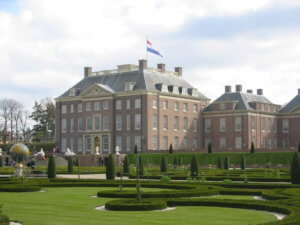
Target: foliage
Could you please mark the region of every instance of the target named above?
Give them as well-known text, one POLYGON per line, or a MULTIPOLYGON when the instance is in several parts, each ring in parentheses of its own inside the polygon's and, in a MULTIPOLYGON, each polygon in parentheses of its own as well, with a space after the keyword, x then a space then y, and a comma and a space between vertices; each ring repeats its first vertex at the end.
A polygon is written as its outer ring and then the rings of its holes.
POLYGON ((7 215, 2 215, 2 212, 0 207, 0 225, 9 225, 9 217, 5 216, 7 215))
POLYGON ((176 155, 173 159, 173 167, 176 168, 178 164, 177 156, 176 155))
POLYGON ((292 184, 300 184, 300 157, 299 152, 295 152, 292 159, 291 167, 290 171, 291 169, 291 180, 292 184))
POLYGON ((138 154, 138 149, 136 144, 134 147, 134 154, 138 154))
POLYGON ((221 158, 219 156, 217 166, 218 169, 223 169, 223 166, 221 158))
POLYGON ((144 167, 142 157, 143 156, 139 155, 139 166, 138 171, 139 169, 139 175, 144 175, 144 167))
POLYGON ((160 179, 160 181, 165 182, 170 182, 171 180, 172 179, 168 176, 162 176, 160 179))
POLYGON ((172 144, 170 144, 169 149, 169 153, 172 154, 173 152, 173 148, 172 144))
POLYGON ((130 165, 128 155, 125 155, 123 163, 123 173, 128 174, 130 173, 130 165))
POLYGON ((9 185, 2 185, 0 188, 0 192, 31 192, 40 191, 41 189, 41 187, 39 186, 34 186, 22 184, 11 184, 9 185))
POLYGON ((212 146, 210 142, 209 141, 208 148, 208 153, 212 153, 212 146))
MULTIPOLYGON (((55 148, 55 143, 49 142, 51 143, 43 143, 41 142, 37 143, 23 143, 29 148, 30 152, 39 152, 42 147, 45 153, 47 152, 52 153, 53 151, 54 146, 55 148)), ((0 144, 0 148, 5 152, 9 152, 10 148, 12 147, 13 143, 9 143, 5 144, 0 144)))
POLYGON ((253 141, 251 144, 250 153, 255 153, 255 147, 253 141))
POLYGON ((0 156, 0 167, 4 167, 4 163, 3 158, 4 157, 0 156))
POLYGON ((224 169, 228 170, 230 166, 230 163, 229 158, 227 155, 224 160, 224 169))
POLYGON ((165 209, 167 206, 166 202, 162 200, 155 200, 151 199, 153 200, 143 200, 138 202, 134 200, 116 200, 110 201, 105 204, 105 208, 109 210, 122 211, 143 211, 158 210, 165 209))
POLYGON ((245 168, 246 170, 246 160, 245 156, 242 156, 241 159, 241 163, 240 168, 244 170, 245 168))
POLYGON ((196 157, 195 154, 192 158, 190 166, 190 170, 191 176, 198 176, 198 162, 196 157))
POLYGON ((69 157, 68 160, 68 173, 73 173, 73 162, 72 157, 69 157))
POLYGON ((178 166, 182 166, 183 165, 182 158, 181 156, 178 156, 178 166))
POLYGON ((48 162, 48 166, 47 170, 48 178, 55 178, 56 176, 56 169, 55 160, 53 155, 51 155, 48 162))
POLYGON ((160 170, 162 172, 167 172, 168 168, 168 164, 167 160, 165 156, 163 156, 161 157, 160 170))
POLYGON ((116 173, 115 162, 114 155, 112 154, 110 154, 107 161, 106 170, 106 179, 109 180, 114 180, 115 178, 116 173))

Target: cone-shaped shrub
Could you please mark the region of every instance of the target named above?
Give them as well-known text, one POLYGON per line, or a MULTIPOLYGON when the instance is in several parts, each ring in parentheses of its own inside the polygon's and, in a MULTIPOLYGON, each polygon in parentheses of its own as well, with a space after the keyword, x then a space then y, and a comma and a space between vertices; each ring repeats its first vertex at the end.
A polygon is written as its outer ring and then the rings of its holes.
POLYGON ((51 155, 48 162, 48 166, 47 170, 48 178, 56 178, 56 169, 55 160, 53 155, 51 155))
POLYGON ((173 167, 176 168, 178 163, 178 161, 176 155, 173 159, 173 167))
POLYGON ((178 166, 182 166, 182 157, 180 156, 178 156, 178 166))
POLYGON ((109 180, 114 180, 115 178, 115 170, 116 172, 115 164, 115 160, 113 154, 110 154, 107 161, 106 168, 106 179, 109 180))
POLYGON ((69 157, 68 160, 68 173, 73 173, 73 162, 72 157, 69 157))
POLYGON ((217 167, 219 169, 223 169, 223 166, 221 158, 220 157, 218 158, 217 167))
POLYGON ((139 157, 139 175, 144 175, 144 168, 141 154, 139 157))
POLYGON ((3 157, 0 156, 0 167, 3 167, 4 166, 3 157))
POLYGON ((226 156, 224 160, 224 169, 228 170, 229 169, 230 161, 229 163, 229 158, 226 156))
POLYGON ((160 167, 160 171, 163 172, 167 172, 168 169, 167 160, 165 156, 162 156, 161 158, 160 167))
POLYGON ((269 157, 266 157, 265 162, 265 164, 266 168, 270 168, 271 163, 270 162, 269 157))
POLYGON ((255 147, 253 142, 252 141, 251 146, 250 153, 255 153, 255 147))
POLYGON ((130 164, 129 160, 128 155, 125 155, 123 163, 123 173, 129 174, 130 172, 130 164))
POLYGON ((242 156, 241 159, 241 163, 240 168, 242 169, 246 169, 246 160, 245 156, 242 156))
POLYGON ((172 154, 173 153, 173 149, 172 144, 170 144, 169 149, 169 153, 172 154))
POLYGON ((292 184, 300 184, 300 155, 299 155, 300 153, 296 152, 295 152, 292 159, 291 168, 291 180, 292 184))
POLYGON ((135 145, 134 150, 134 154, 137 154, 138 152, 137 145, 135 145))
POLYGON ((198 176, 198 163, 197 159, 195 155, 194 154, 191 160, 190 168, 191 176, 198 176))
POLYGON ((209 141, 208 148, 208 153, 212 153, 212 146, 210 142, 209 141))

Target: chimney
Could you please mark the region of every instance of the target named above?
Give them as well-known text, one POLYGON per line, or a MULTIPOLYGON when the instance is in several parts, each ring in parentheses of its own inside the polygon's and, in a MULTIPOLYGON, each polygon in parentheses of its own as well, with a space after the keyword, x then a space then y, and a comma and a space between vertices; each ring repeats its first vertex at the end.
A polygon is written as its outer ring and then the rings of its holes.
POLYGON ((161 72, 165 72, 165 64, 161 63, 159 63, 158 65, 157 63, 157 68, 161 70, 161 72))
POLYGON ((300 87, 298 90, 298 95, 300 95, 300 87))
POLYGON ((225 87, 225 93, 227 93, 231 92, 231 87, 232 86, 228 85, 226 86, 225 87))
POLYGON ((236 92, 242 92, 242 85, 236 85, 236 92))
POLYGON ((252 94, 253 94, 253 90, 249 89, 248 88, 247 93, 252 94))
POLYGON ((90 75, 92 74, 92 67, 84 67, 84 78, 86 78, 90 75))
POLYGON ((139 60, 139 70, 141 71, 145 69, 147 69, 147 60, 141 59, 143 60, 139 60))
POLYGON ((257 95, 263 95, 263 89, 257 89, 257 95))
POLYGON ((178 74, 178 76, 182 76, 182 67, 175 67, 175 72, 179 73, 178 74))

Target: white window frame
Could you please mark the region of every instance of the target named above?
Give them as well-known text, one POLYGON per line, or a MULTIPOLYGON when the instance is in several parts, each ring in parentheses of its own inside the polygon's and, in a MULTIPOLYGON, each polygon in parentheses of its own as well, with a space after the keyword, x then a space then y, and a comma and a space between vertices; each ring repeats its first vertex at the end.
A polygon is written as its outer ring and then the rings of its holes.
POLYGON ((158 105, 157 103, 157 99, 152 99, 152 107, 153 109, 157 109, 158 105))
POLYGON ((141 99, 139 98, 137 99, 135 99, 135 109, 140 109, 141 107, 141 99))
POLYGON ((226 118, 220 118, 219 123, 220 121, 220 127, 219 131, 221 132, 225 132, 226 130, 226 118))
POLYGON ((204 120, 205 126, 205 131, 206 133, 210 133, 211 132, 212 124, 212 119, 210 118, 205 118, 205 122, 204 120))
POLYGON ((92 118, 90 117, 86 117, 86 130, 88 131, 92 130, 92 118))
POLYGON ((140 130, 141 128, 141 114, 135 114, 135 130, 140 130))
POLYGON ((131 121, 130 116, 131 115, 127 115, 126 118, 127 119, 126 124, 126 129, 129 130, 130 130, 131 121))
POLYGON ((62 126, 62 133, 66 133, 67 131, 67 119, 65 118, 63 118, 61 122, 62 126))
POLYGON ((152 150, 158 150, 158 136, 154 135, 153 137, 152 135, 152 150))
POLYGON ((157 114, 153 114, 152 117, 152 128, 156 130, 157 128, 158 130, 158 115, 157 114))
POLYGON ((83 112, 83 107, 82 103, 79 103, 78 106, 78 113, 83 112))
POLYGON ((83 122, 82 118, 78 118, 77 124, 78 126, 78 130, 80 133, 83 129, 83 122))
POLYGON ((109 130, 109 120, 110 120, 109 116, 105 115, 107 116, 103 116, 103 130, 109 130))
POLYGON ((94 124, 93 122, 94 128, 94 130, 98 130, 97 131, 101 130, 101 117, 99 116, 94 116, 93 118, 94 124))
POLYGON ((235 119, 235 131, 238 132, 242 131, 242 117, 240 116, 236 116, 235 119))
POLYGON ((110 101, 107 100, 103 101, 103 110, 109 110, 109 102, 110 101))
POLYGON ((282 124, 283 128, 283 133, 289 133, 289 119, 283 119, 282 122, 283 126, 282 124))
POLYGON ((116 129, 117 131, 121 131, 122 129, 122 115, 116 115, 116 129))
POLYGON ((92 106, 91 102, 87 102, 86 105, 86 111, 91 111, 92 107, 92 106))
POLYGON ((126 102, 126 109, 130 109, 130 104, 131 106, 130 102, 130 99, 127 99, 126 102))
POLYGON ((122 110, 122 100, 117 100, 116 103, 116 110, 122 110))
POLYGON ((242 149, 242 137, 235 137, 235 149, 242 149))
POLYGON ((62 105, 62 109, 61 107, 62 114, 66 114, 67 112, 67 105, 62 105))

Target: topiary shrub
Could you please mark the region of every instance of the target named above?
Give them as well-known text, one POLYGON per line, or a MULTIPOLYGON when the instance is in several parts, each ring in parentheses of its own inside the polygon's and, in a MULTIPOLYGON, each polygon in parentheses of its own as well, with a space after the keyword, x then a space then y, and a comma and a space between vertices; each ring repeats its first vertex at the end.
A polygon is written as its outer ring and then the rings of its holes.
POLYGON ((3 157, 1 155, 0 158, 0 167, 4 167, 3 157))
POLYGON ((137 144, 136 146, 135 144, 134 150, 134 154, 137 154, 138 152, 137 144))
POLYGON ((198 176, 198 163, 197 159, 195 155, 194 154, 191 160, 190 168, 191 176, 198 176))
POLYGON ((251 144, 250 153, 255 153, 255 147, 253 141, 251 144))
POLYGON ((115 178, 116 173, 115 162, 114 155, 112 154, 110 154, 107 161, 106 168, 106 179, 109 180, 114 180, 115 178))
POLYGON ((178 163, 176 155, 173 159, 173 167, 176 168, 178 163))
POLYGON ((270 168, 271 164, 269 158, 270 157, 266 157, 265 162, 265 166, 266 168, 270 168))
POLYGON ((182 161, 182 157, 180 156, 178 156, 178 166, 182 166, 183 162, 182 161))
POLYGON ((229 169, 230 161, 229 163, 229 158, 226 156, 224 160, 224 169, 228 170, 229 169))
POLYGON ((161 158, 160 167, 160 171, 163 172, 167 172, 168 169, 167 160, 165 156, 162 156, 161 158))
POLYGON ((123 173, 128 174, 130 174, 130 164, 128 156, 129 155, 125 155, 123 162, 123 173))
POLYGON ((245 168, 246 170, 246 160, 245 156, 242 156, 241 159, 241 163, 240 168, 244 170, 245 168))
POLYGON ((73 162, 72 157, 69 157, 68 160, 68 173, 73 173, 73 162))
POLYGON ((173 153, 173 149, 172 144, 170 144, 169 149, 169 153, 172 154, 173 153))
POLYGON ((223 169, 223 166, 221 158, 220 157, 218 158, 217 167, 219 169, 223 169))
POLYGON ((152 200, 146 199, 148 200, 135 201, 137 200, 116 200, 110 201, 105 204, 105 209, 117 211, 143 211, 160 210, 165 209, 167 206, 166 202, 162 200, 156 200, 150 199, 152 200))
POLYGON ((208 148, 208 152, 209 154, 212 153, 212 146, 210 142, 209 141, 208 148))
POLYGON ((295 152, 292 159, 291 167, 290 172, 291 170, 291 180, 292 184, 300 184, 300 157, 299 152, 295 152))
POLYGON ((47 170, 48 178, 56 178, 56 169, 55 160, 53 155, 51 155, 48 162, 48 166, 47 170))
POLYGON ((139 169, 139 175, 144 175, 144 167, 143 163, 142 156, 139 156, 139 166, 138 171, 139 169))

